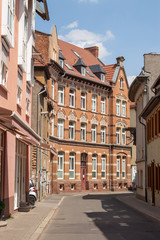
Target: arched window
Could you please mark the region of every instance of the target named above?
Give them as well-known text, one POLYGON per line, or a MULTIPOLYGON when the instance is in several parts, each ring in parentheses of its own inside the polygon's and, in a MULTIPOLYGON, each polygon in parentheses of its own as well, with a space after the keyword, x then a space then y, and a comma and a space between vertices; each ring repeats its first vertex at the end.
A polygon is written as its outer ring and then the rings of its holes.
POLYGON ((123 89, 123 79, 121 77, 120 82, 120 89, 123 89))
POLYGON ((106 156, 104 155, 102 155, 101 162, 101 178, 104 179, 106 178, 106 156))
POLYGON ((96 179, 97 177, 97 155, 94 154, 92 157, 92 179, 96 179))
POLYGON ((69 158, 69 177, 70 179, 74 179, 75 177, 75 153, 70 153, 69 158))
POLYGON ((64 171, 64 153, 63 152, 59 152, 58 155, 58 169, 56 170, 58 170, 57 174, 57 178, 59 179, 63 179, 64 171))

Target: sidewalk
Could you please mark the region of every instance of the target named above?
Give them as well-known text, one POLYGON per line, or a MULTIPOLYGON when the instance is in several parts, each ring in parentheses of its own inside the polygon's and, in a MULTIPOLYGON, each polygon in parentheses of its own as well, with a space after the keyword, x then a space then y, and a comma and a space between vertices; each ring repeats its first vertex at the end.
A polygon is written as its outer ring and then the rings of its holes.
POLYGON ((132 195, 128 196, 118 196, 117 199, 127 205, 131 207, 148 216, 153 218, 158 221, 160 221, 160 208, 153 206, 150 205, 150 204, 138 199, 137 199, 135 195, 132 195))
POLYGON ((23 212, 19 212, 13 215, 13 219, 8 219, 7 222, 7 226, 5 227, 1 227, 0 230, 0 239, 3 240, 37 240, 49 221, 52 217, 56 210, 63 200, 64 198, 63 196, 59 194, 59 195, 55 194, 55 195, 50 196, 40 202, 37 202, 35 208, 30 210, 31 211, 27 213, 23 212))

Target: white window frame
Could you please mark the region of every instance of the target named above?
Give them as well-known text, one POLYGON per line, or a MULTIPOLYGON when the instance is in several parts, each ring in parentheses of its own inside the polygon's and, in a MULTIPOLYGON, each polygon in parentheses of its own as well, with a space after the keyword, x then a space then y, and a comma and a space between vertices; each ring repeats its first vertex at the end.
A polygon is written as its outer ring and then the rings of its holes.
POLYGON ((106 113, 105 109, 106 103, 106 98, 105 97, 101 97, 101 113, 104 114, 106 113))
POLYGON ((69 138, 70 140, 74 140, 75 138, 75 122, 73 121, 69 121, 69 138))
POLYGON ((126 157, 124 155, 122 158, 122 177, 123 179, 126 178, 126 157))
POLYGON ((105 82, 105 74, 101 73, 101 81, 104 82, 105 82))
POLYGON ((62 119, 58 119, 58 124, 57 131, 57 135, 59 139, 63 139, 64 137, 64 120, 62 119))
POLYGON ((64 153, 60 152, 59 154, 58 152, 58 159, 57 174, 57 179, 63 179, 64 177, 64 153), (59 177, 59 174, 61 174, 61 177, 59 177))
POLYGON ((122 128, 122 144, 125 145, 126 143, 126 132, 124 128, 122 128))
POLYGON ((92 94, 92 111, 95 112, 97 111, 97 96, 94 94, 92 94))
POLYGON ((120 106, 121 102, 118 98, 116 101, 116 116, 120 116, 121 112, 120 114, 120 106))
POLYGON ((84 109, 85 111, 86 107, 86 93, 82 92, 81 93, 81 109, 84 109))
POLYGON ((86 141, 86 124, 85 123, 81 123, 81 141, 86 141))
POLYGON ((18 77, 17 84, 17 104, 21 106, 22 94, 22 75, 18 70, 18 74, 17 79, 18 77))
POLYGON ((64 67, 64 60, 60 59, 59 60, 59 64, 63 69, 64 67))
POLYGON ((117 156, 117 179, 120 179, 120 160, 121 160, 119 156, 117 156))
POLYGON ((126 117, 126 101, 122 101, 122 117, 126 117))
POLYGON ((69 94, 69 106, 71 107, 75 107, 75 90, 74 89, 70 89, 69 94))
POLYGON ((1 77, 0 81, 1 79, 0 84, 1 84, 5 87, 7 87, 7 83, 8 73, 8 69, 6 65, 2 60, 1 63, 1 77))
POLYGON ((106 142, 106 127, 105 126, 101 126, 101 143, 105 144, 106 142))
POLYGON ((52 91, 52 99, 54 99, 54 89, 55 83, 53 79, 52 81, 51 87, 52 91))
POLYGON ((92 140, 91 138, 92 142, 96 143, 97 127, 95 124, 92 124, 91 129, 91 136, 92 140))
POLYGON ((122 91, 123 87, 123 79, 121 77, 120 82, 120 88, 122 91))
POLYGON ((4 86, 6 89, 7 87, 8 72, 8 68, 7 66, 8 62, 8 58, 9 54, 8 51, 5 46, 7 44, 5 43, 3 44, 2 42, 1 47, 1 62, 0 77, 0 84, 4 86))
POLYGON ((102 156, 101 161, 101 178, 104 179, 106 178, 106 157, 102 156), (103 175, 104 175, 104 176, 103 177, 103 175))
POLYGON ((1 0, 2 4, 1 9, 3 9, 3 11, 1 13, 2 20, 1 31, 1 35, 5 37, 5 39, 10 47, 14 48, 14 35, 15 11, 15 0, 1 0))
POLYGON ((26 114, 29 115, 30 105, 30 90, 28 86, 26 86, 26 114))
POLYGON ((116 130, 116 144, 120 144, 121 142, 121 128, 117 127, 116 130))
POLYGON ((85 67, 81 67, 81 74, 84 76, 86 76, 86 68, 85 67))
POLYGON ((74 153, 70 153, 69 158, 69 179, 75 179, 75 154, 74 153), (74 174, 73 175, 73 176, 70 175, 74 174))
POLYGON ((64 105, 64 87, 60 86, 58 86, 58 104, 63 105, 64 105))
POLYGON ((92 156, 92 179, 97 179, 97 157, 96 156, 92 156))

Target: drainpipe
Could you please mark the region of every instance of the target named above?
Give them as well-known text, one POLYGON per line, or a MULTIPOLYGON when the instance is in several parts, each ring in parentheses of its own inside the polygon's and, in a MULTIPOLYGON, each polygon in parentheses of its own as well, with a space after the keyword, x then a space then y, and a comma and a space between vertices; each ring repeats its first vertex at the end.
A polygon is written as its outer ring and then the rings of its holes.
MULTIPOLYGON (((147 139, 146 130, 146 126, 141 120, 141 116, 139 116, 139 119, 140 125, 141 123, 144 127, 145 133, 145 199, 146 203, 148 201, 147 192, 147 139)), ((148 82, 145 83, 146 88, 147 102, 148 104, 149 100, 149 89, 148 82)))
POLYGON ((111 123, 111 115, 110 117, 111 113, 111 105, 110 101, 111 93, 112 89, 109 93, 109 189, 111 192, 111 125, 110 127, 111 123))
MULTIPOLYGON (((42 187, 42 150, 40 147, 40 187, 39 191, 40 189, 39 194, 39 200, 40 202, 42 198, 41 194, 42 196, 42 189, 41 191, 42 187)), ((42 115, 44 114, 48 114, 48 112, 41 112, 41 141, 42 143, 43 131, 42 133, 43 129, 43 119, 42 115)))
MULTIPOLYGON (((37 133, 39 136, 39 103, 40 95, 44 93, 45 91, 46 93, 46 86, 44 86, 44 90, 42 90, 42 91, 38 93, 37 100, 37 133)), ((38 147, 37 149, 37 153, 36 156, 37 154, 36 159, 36 190, 38 190, 38 147)))

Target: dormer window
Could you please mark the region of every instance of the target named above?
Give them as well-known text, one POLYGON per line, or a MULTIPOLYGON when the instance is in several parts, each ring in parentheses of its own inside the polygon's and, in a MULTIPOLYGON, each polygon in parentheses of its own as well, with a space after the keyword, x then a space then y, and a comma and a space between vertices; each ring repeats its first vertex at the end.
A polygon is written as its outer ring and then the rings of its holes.
POLYGON ((83 62, 82 58, 79 58, 78 60, 73 66, 76 70, 84 76, 86 76, 86 67, 87 67, 85 63, 83 62))
POLYGON ((64 60, 60 59, 59 60, 59 64, 63 69, 64 67, 64 60))
POLYGON ((61 52, 60 50, 59 52, 59 64, 63 69, 64 67, 64 60, 66 59, 61 52))
POLYGON ((101 81, 105 82, 105 75, 106 73, 100 64, 96 64, 98 65, 93 65, 89 66, 89 67, 93 74, 94 73, 101 81))
POLYGON ((84 77, 86 74, 86 68, 85 67, 81 67, 81 73, 84 77))
POLYGON ((105 82, 105 74, 101 73, 101 81, 104 82, 105 82))

